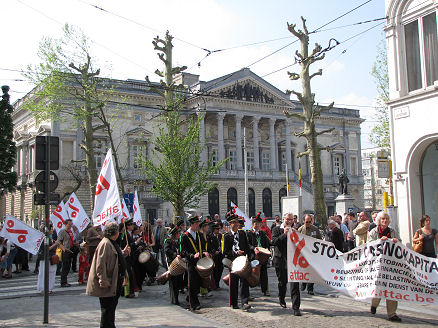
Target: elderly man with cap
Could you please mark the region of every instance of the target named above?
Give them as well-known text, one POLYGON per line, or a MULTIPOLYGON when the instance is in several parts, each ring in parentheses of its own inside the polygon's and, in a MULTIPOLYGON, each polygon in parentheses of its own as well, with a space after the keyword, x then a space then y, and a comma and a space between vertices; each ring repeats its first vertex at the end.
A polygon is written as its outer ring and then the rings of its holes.
POLYGON ((335 220, 335 216, 331 216, 329 219, 328 223, 328 227, 330 230, 330 241, 334 244, 335 248, 341 252, 343 252, 344 242, 344 237, 343 233, 338 226, 338 224, 335 220))
POLYGON ((189 293, 188 298, 190 310, 198 310, 201 308, 198 296, 201 284, 201 278, 196 268, 197 261, 204 256, 209 256, 205 249, 206 247, 204 238, 199 233, 199 217, 197 216, 191 216, 188 220, 190 224, 190 228, 181 236, 181 256, 186 260, 188 268, 188 287, 189 293))
MULTIPOLYGON (((170 230, 168 238, 164 241, 164 250, 166 257, 169 268, 172 262, 179 254, 179 245, 180 231, 177 225, 170 230)), ((169 285, 169 292, 172 304, 179 305, 178 294, 179 296, 179 291, 183 285, 183 274, 176 276, 170 276, 169 285)))
MULTIPOLYGON (((226 218, 230 225, 230 231, 224 237, 223 253, 225 257, 232 261, 240 256, 246 256, 251 259, 251 255, 247 239, 246 234, 243 230, 239 230, 240 223, 239 222, 239 217, 233 213, 227 212, 226 218)), ((242 278, 235 273, 231 272, 229 282, 229 295, 230 305, 234 309, 238 309, 238 295, 239 281, 241 286, 240 297, 242 305, 242 309, 246 311, 252 307, 248 304, 249 294, 249 285, 246 279, 242 278)))
MULTIPOLYGON (((261 230, 261 226, 262 220, 259 214, 257 216, 252 218, 252 223, 253 229, 248 231, 247 235, 250 251, 255 253, 257 247, 261 247, 269 250, 270 245, 270 241, 266 233, 261 230)), ((261 265, 260 276, 260 281, 261 289, 262 293, 266 296, 270 296, 268 289, 267 263, 265 263, 261 265)))

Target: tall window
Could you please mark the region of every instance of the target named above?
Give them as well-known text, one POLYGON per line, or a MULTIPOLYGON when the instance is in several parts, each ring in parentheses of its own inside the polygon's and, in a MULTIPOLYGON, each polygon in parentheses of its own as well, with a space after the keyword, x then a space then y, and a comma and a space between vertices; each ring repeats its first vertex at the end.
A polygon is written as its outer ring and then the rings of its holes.
POLYGON ((254 170, 254 152, 252 151, 247 151, 247 169, 250 170, 254 170))
POLYGON ((236 189, 232 187, 233 188, 229 188, 227 192, 227 209, 230 210, 231 208, 231 202, 232 202, 236 205, 238 205, 237 198, 237 191, 236 189))
POLYGON ((144 160, 146 157, 146 152, 147 150, 146 145, 142 144, 132 144, 131 147, 131 156, 130 158, 131 162, 131 166, 133 169, 137 169, 141 168, 142 159, 144 160))
POLYGON ((333 167, 334 175, 340 175, 343 169, 343 155, 341 154, 335 154, 333 157, 333 167))
POLYGON ((405 43, 406 59, 408 83, 408 91, 411 91, 419 89, 423 87, 423 85, 428 86, 433 85, 434 81, 438 79, 438 47, 437 32, 436 13, 434 12, 426 16, 422 17, 417 20, 407 24, 404 27, 405 43), (425 70, 423 73, 422 66, 425 70))
POLYGON ((108 148, 105 140, 97 140, 93 142, 95 143, 94 144, 95 157, 96 165, 97 169, 100 169, 102 167, 108 148))
MULTIPOLYGON (((280 171, 285 172, 286 170, 286 166, 287 162, 286 157, 286 152, 284 151, 283 150, 280 154, 280 171)), ((289 169, 291 169, 290 167, 289 169)))
POLYGON ((262 154, 262 170, 268 171, 269 169, 270 171, 270 153, 267 151, 263 151, 262 154))
POLYGON ((262 193, 263 211, 265 216, 268 217, 272 217, 272 193, 270 189, 269 188, 265 188, 262 193))
POLYGON ((228 162, 228 166, 230 170, 236 170, 237 157, 236 150, 234 149, 230 149, 228 153, 229 160, 228 162))
POLYGON ((210 151, 209 155, 209 159, 211 159, 213 167, 214 166, 216 166, 218 161, 217 154, 217 149, 215 148, 211 148, 210 151))
POLYGON ((33 172, 35 168, 34 166, 34 162, 35 148, 34 146, 30 146, 29 148, 28 155, 28 173, 29 173, 33 172))
POLYGON ((215 214, 220 214, 219 211, 219 192, 217 188, 214 188, 213 190, 208 193, 208 203, 209 213, 212 218, 215 214))
POLYGON ((251 188, 249 188, 248 191, 248 199, 249 215, 250 217, 255 216, 256 212, 255 205, 255 193, 253 189, 251 188))

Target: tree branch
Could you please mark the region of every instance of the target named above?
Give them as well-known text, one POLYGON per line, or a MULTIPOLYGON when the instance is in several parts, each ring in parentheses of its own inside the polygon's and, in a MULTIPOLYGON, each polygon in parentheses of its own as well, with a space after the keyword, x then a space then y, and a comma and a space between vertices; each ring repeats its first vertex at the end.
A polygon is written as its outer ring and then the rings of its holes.
POLYGON ((310 151, 309 150, 305 150, 307 151, 297 153, 296 157, 299 158, 303 156, 306 156, 310 154, 310 151))
POLYGON ((322 74, 322 69, 319 69, 318 71, 312 74, 311 74, 309 78, 312 79, 314 77, 319 75, 320 77, 322 74))
POLYGON ((304 121, 305 120, 305 116, 304 115, 300 113, 296 113, 290 112, 286 110, 283 111, 283 112, 286 116, 290 118, 293 117, 297 118, 304 121))
POLYGON ((332 128, 327 129, 317 132, 316 133, 317 136, 322 135, 322 134, 331 132, 336 129, 334 127, 332 128))

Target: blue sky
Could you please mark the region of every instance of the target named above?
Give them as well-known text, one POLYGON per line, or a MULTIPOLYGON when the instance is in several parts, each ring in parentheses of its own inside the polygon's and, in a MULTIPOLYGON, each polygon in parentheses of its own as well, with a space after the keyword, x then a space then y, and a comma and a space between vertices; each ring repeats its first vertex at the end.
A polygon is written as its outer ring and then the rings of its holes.
MULTIPOLYGON (((163 36, 167 28, 174 37, 174 64, 189 66, 189 72, 200 75, 201 80, 209 80, 249 66, 251 70, 282 90, 291 89, 300 90, 300 83, 290 81, 285 70, 272 74, 268 74, 294 62, 294 52, 299 48, 299 41, 255 64, 251 64, 294 41, 294 37, 288 32, 286 23, 296 23, 301 28, 301 16, 305 16, 310 32, 366 2, 366 0, 311 0, 307 1, 283 0, 163 0, 159 1, 143 0, 118 1, 112 0, 7 0, 2 2, 3 16, 0 23, 3 33, 0 77, 1 83, 10 85, 13 101, 23 96, 32 88, 24 79, 19 72, 11 71, 24 69, 27 65, 38 62, 37 51, 39 42, 43 36, 60 37, 63 24, 67 22, 82 29, 93 42, 93 53, 101 65, 103 75, 119 79, 143 79, 148 74, 153 81, 158 79, 152 72, 162 67, 150 42, 158 34, 163 36), (207 52, 200 48, 212 50, 234 48, 213 53, 204 59, 207 52), (90 5, 99 6, 107 11, 98 10, 90 5), (285 38, 270 42, 262 41, 285 38), (196 65, 202 59, 201 66, 196 65)), ((368 135, 373 122, 373 105, 377 94, 375 85, 370 73, 376 54, 377 45, 383 38, 383 20, 350 26, 356 23, 385 17, 384 0, 372 0, 359 8, 321 29, 319 33, 311 34, 310 46, 317 42, 325 48, 332 37, 342 43, 327 53, 325 60, 314 65, 314 70, 323 68, 323 76, 313 79, 312 87, 318 101, 323 103, 333 101, 339 106, 360 109, 362 117, 368 120, 362 125, 362 147, 369 147, 368 135)), ((288 70, 296 70, 299 66, 291 66, 288 70)))

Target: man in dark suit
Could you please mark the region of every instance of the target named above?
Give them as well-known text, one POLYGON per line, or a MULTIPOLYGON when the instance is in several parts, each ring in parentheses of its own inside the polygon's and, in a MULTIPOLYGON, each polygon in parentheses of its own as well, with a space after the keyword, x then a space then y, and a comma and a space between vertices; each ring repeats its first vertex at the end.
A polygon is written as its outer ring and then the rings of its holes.
MULTIPOLYGON (((226 217, 231 229, 224 237, 223 253, 225 257, 232 261, 239 256, 246 256, 250 259, 252 258, 247 239, 246 234, 243 230, 239 230, 239 217, 233 213, 229 212, 226 217)), ((230 273, 229 286, 230 306, 237 310, 239 307, 237 303, 238 299, 238 295, 239 281, 241 286, 240 295, 243 310, 246 311, 252 307, 248 304, 249 294, 249 285, 246 279, 242 278, 238 275, 232 272, 230 273)))
POLYGON ((198 231, 199 229, 199 216, 193 216, 188 219, 190 227, 186 232, 181 235, 181 256, 187 261, 188 281, 188 287, 189 293, 188 298, 190 310, 199 310, 201 307, 198 297, 202 280, 196 268, 197 261, 204 256, 209 256, 205 249, 205 240, 200 235, 198 231))
MULTIPOLYGON (((252 220, 253 229, 247 232, 247 235, 249 246, 251 253, 255 253, 255 249, 258 247, 262 247, 269 250, 270 243, 267 235, 265 231, 261 230, 260 231, 262 220, 260 216, 255 216, 252 220)), ((265 263, 261 266, 260 275, 260 281, 261 289, 262 293, 266 296, 270 296, 268 289, 267 263, 265 263)))
POLYGON ((210 246, 212 256, 215 266, 213 270, 213 275, 216 289, 218 289, 223 270, 223 265, 222 261, 223 257, 221 250, 222 246, 221 244, 222 236, 219 232, 220 226, 214 222, 211 226, 212 232, 208 236, 208 242, 210 246))
MULTIPOLYGON (((274 227, 272 234, 272 239, 271 243, 275 246, 274 251, 274 256, 273 261, 278 279, 279 300, 280 304, 283 308, 286 308, 285 296, 286 294, 288 278, 287 271, 287 243, 288 233, 292 230, 293 216, 290 212, 283 215, 283 223, 279 226, 274 227)), ((291 289, 291 296, 293 312, 295 316, 301 316, 300 307, 300 297, 299 282, 292 282, 290 287, 291 289)))

